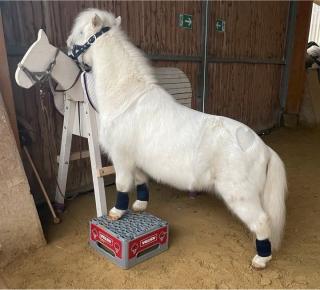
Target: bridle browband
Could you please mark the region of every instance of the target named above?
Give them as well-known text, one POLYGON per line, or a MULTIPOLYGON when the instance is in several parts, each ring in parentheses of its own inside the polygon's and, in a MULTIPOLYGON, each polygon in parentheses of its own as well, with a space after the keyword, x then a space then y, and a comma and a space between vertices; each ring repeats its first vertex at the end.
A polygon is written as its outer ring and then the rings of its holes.
POLYGON ((72 49, 71 53, 68 54, 72 59, 78 63, 79 63, 78 58, 78 57, 90 48, 91 46, 96 40, 98 38, 102 35, 107 32, 112 28, 108 27, 102 27, 101 30, 96 33, 90 37, 87 41, 87 42, 82 45, 79 45, 75 44, 72 48, 72 49))
POLYGON ((20 63, 18 63, 18 67, 23 71, 30 80, 36 83, 38 82, 42 83, 46 81, 48 81, 50 88, 52 92, 65 92, 71 89, 75 85, 78 80, 80 76, 82 71, 80 70, 74 81, 70 86, 69 88, 60 90, 57 89, 53 86, 51 73, 56 63, 56 59, 60 51, 57 47, 54 57, 53 61, 49 64, 46 70, 41 72, 33 72, 20 63))

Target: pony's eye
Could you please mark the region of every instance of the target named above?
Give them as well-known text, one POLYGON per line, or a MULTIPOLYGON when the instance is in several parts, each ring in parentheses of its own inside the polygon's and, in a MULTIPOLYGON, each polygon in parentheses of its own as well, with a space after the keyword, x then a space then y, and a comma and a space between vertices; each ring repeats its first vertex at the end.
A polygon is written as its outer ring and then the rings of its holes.
POLYGON ((82 36, 83 35, 83 31, 80 31, 80 35, 82 36))

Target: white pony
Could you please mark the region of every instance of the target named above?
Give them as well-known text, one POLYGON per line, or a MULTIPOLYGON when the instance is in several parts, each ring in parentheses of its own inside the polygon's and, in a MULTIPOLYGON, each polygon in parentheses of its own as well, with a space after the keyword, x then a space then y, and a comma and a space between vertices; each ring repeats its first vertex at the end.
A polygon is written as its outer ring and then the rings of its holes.
POLYGON ((223 199, 232 212, 241 219, 256 236, 257 255, 252 259, 252 265, 257 268, 264 268, 271 259, 271 243, 274 250, 279 248, 285 220, 286 175, 283 163, 276 153, 269 147, 246 125, 225 117, 205 114, 185 107, 179 104, 163 89, 156 83, 151 67, 143 55, 127 38, 120 27, 121 17, 116 18, 110 13, 95 9, 90 9, 83 12, 77 17, 67 43, 76 58, 81 57, 81 61, 92 67, 95 78, 95 86, 100 118, 100 142, 103 149, 111 157, 116 173, 116 185, 118 194, 116 206, 109 212, 110 218, 119 219, 128 208, 128 193, 135 184, 138 192, 138 197, 132 208, 137 211, 146 209, 148 201, 147 176, 182 190, 214 192, 223 199))

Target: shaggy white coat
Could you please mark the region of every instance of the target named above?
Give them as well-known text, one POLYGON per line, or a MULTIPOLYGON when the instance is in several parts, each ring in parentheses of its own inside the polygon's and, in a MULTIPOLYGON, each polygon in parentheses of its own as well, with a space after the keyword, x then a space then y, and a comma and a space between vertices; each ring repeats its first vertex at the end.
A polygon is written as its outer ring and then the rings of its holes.
MULTIPOLYGON (((131 44, 120 28, 121 17, 116 18, 110 13, 94 9, 90 9, 81 13, 76 20, 71 34, 68 39, 69 49, 74 44, 82 44, 103 26, 111 26, 111 30, 96 40, 95 44, 83 55, 83 60, 92 66, 96 82, 96 93, 100 116, 100 140, 102 148, 108 153, 115 167, 117 191, 129 192, 135 183, 145 182, 149 176, 158 181, 182 190, 214 192, 223 199, 232 212, 241 219, 256 236, 260 240, 270 238, 274 250, 279 247, 285 220, 285 208, 286 176, 284 166, 277 154, 269 147, 247 126, 229 118, 205 114, 185 107, 179 104, 162 88, 156 83, 151 67, 141 52, 131 44)), ((271 257, 263 258, 256 255, 252 262, 255 267, 264 267, 271 257)))

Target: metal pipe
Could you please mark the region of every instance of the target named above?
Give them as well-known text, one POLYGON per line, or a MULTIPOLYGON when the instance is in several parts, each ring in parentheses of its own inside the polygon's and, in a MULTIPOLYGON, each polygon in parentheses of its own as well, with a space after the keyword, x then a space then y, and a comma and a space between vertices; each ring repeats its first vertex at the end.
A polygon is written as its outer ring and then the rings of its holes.
POLYGON ((285 60, 270 59, 266 59, 246 58, 237 59, 233 58, 222 58, 212 57, 208 57, 207 62, 210 63, 236 63, 255 64, 267 64, 280 65, 284 65, 286 64, 285 60))
MULTIPOLYGON (((178 55, 172 55, 150 54, 146 54, 147 57, 152 60, 159 61, 163 60, 164 61, 175 61, 198 62, 203 62, 206 60, 207 63, 242 63, 263 64, 269 64, 284 65, 286 64, 285 60, 269 59, 244 58, 238 59, 234 58, 230 58, 208 57, 206 51, 207 51, 207 47, 205 34, 207 34, 206 28, 204 26, 204 41, 203 56, 178 55)), ((24 47, 10 46, 8 48, 8 56, 14 57, 19 56, 23 56, 28 49, 24 47)), ((63 47, 61 51, 64 51, 63 47)))
POLYGON ((207 54, 208 54, 207 50, 208 42, 207 44, 208 38, 208 0, 206 0, 205 3, 205 13, 204 32, 204 38, 203 57, 203 82, 202 101, 202 112, 206 111, 205 110, 205 101, 207 93, 207 54))
POLYGON ((285 48, 285 53, 284 57, 285 61, 285 65, 283 73, 283 76, 281 80, 280 93, 279 91, 280 99, 280 110, 279 119, 278 121, 280 125, 280 123, 282 115, 285 109, 287 98, 288 89, 289 75, 290 68, 292 55, 293 53, 293 47, 294 33, 296 24, 297 8, 297 2, 295 1, 290 1, 289 13, 288 17, 287 28, 287 34, 285 48))

